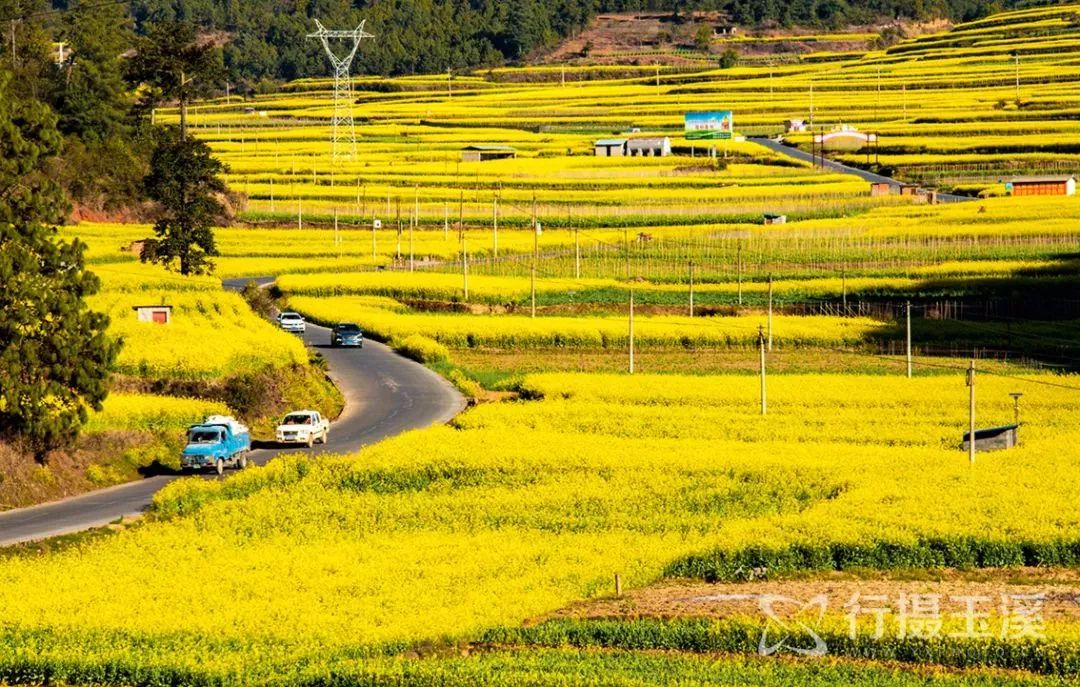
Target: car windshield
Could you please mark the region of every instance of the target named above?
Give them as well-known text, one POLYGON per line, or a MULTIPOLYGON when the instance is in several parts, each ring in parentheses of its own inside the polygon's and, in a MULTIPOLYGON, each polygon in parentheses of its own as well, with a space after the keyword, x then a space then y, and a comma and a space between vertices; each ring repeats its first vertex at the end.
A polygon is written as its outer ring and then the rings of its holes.
POLYGON ((287 425, 303 425, 312 423, 312 418, 310 415, 298 414, 293 414, 285 417, 282 424, 287 425))
POLYGON ((189 443, 198 444, 204 444, 215 443, 220 440, 220 432, 212 430, 198 430, 191 433, 189 443))
POLYGON ((298 320, 302 319, 301 315, 294 313, 284 313, 281 318, 283 320, 298 320))
POLYGON ((337 330, 342 333, 346 333, 353 334, 360 333, 360 329, 358 325, 352 324, 340 324, 337 326, 337 330))

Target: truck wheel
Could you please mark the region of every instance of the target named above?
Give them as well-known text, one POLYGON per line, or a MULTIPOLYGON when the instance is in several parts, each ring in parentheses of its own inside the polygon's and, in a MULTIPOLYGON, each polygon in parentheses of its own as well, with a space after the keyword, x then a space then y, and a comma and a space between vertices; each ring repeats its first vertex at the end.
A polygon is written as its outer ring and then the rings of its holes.
POLYGON ((313 433, 309 433, 307 438, 306 443, 307 448, 311 449, 314 443, 314 435, 313 433))
POLYGON ((247 452, 241 454, 238 460, 238 466, 240 470, 246 469, 248 462, 247 452))
POLYGON ((318 443, 322 444, 326 444, 328 436, 328 431, 324 431, 318 441, 318 443))
POLYGON ((224 474, 225 462, 223 458, 218 458, 216 462, 216 471, 219 476, 224 474))

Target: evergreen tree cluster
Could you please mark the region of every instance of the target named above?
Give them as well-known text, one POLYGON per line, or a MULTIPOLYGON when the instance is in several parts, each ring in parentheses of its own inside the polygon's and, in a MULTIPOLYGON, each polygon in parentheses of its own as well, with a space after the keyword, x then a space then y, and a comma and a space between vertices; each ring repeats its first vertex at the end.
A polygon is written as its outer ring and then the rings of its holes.
POLYGON ((1015 3, 1019 0, 131 0, 131 13, 140 32, 149 31, 153 24, 165 21, 189 21, 220 42, 230 79, 241 89, 251 89, 262 83, 329 74, 329 66, 318 45, 305 37, 314 30, 314 18, 330 28, 352 28, 363 19, 375 39, 364 43, 355 67, 357 73, 393 75, 461 70, 521 60, 585 28, 596 12, 661 11, 685 19, 694 11, 723 11, 738 25, 770 24, 833 27, 895 18, 973 20, 1015 3))
POLYGON ((586 26, 593 15, 593 0, 319 0, 132 0, 131 10, 140 30, 156 22, 178 20, 192 22, 206 32, 220 32, 225 63, 234 82, 250 87, 264 80, 284 80, 328 74, 329 67, 319 45, 305 37, 314 30, 314 18, 329 28, 353 28, 366 19, 365 29, 377 37, 364 43, 355 65, 356 72, 387 75, 442 72, 448 69, 458 70, 522 59, 537 49, 549 47, 586 26))

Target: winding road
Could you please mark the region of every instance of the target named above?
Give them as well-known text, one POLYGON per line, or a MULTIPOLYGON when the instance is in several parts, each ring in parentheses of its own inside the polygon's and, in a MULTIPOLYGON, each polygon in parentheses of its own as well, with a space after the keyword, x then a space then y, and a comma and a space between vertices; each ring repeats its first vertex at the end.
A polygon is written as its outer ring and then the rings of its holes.
MULTIPOLYGON (((386 346, 375 341, 365 341, 363 349, 330 348, 330 329, 309 323, 304 339, 308 345, 319 349, 329 364, 329 376, 345 396, 345 411, 332 423, 328 443, 309 449, 256 449, 250 456, 259 465, 282 453, 293 451, 343 453, 355 452, 365 446, 406 431, 447 422, 465 407, 465 400, 445 379, 419 364, 398 355, 386 346)), ((175 475, 159 475, 53 502, 0 513, 0 546, 36 540, 106 525, 122 517, 139 515, 149 507, 154 493, 173 480, 194 478, 175 475)), ((225 280, 225 288, 238 289, 248 280, 225 280)), ((259 282, 265 284, 270 279, 262 278, 259 282)))
MULTIPOLYGON (((816 156, 798 148, 770 138, 750 138, 749 140, 773 151, 800 161, 820 166, 831 171, 854 175, 870 183, 886 183, 894 187, 899 187, 903 183, 895 179, 841 163, 826 157, 816 156)), ((938 193, 939 202, 963 202, 973 200, 973 197, 942 193, 938 193)))

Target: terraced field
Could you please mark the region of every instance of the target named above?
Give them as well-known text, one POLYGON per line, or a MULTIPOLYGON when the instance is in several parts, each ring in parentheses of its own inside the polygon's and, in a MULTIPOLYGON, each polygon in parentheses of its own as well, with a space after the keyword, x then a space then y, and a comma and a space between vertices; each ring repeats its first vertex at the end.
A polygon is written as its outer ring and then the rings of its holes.
MULTIPOLYGON (((1068 685, 1080 677, 1077 464, 1080 200, 1005 197, 999 179, 1020 172, 1072 171, 1080 153, 1079 7, 1054 6, 1010 12, 872 52, 720 70, 601 66, 502 68, 467 75, 356 79, 357 156, 334 162, 328 140, 332 104, 325 80, 298 81, 271 95, 201 103, 189 112, 193 129, 228 165, 238 222, 218 231, 218 276, 277 276, 277 302, 327 324, 345 319, 445 375, 477 403, 448 426, 408 433, 346 457, 286 457, 223 481, 179 480, 158 495, 153 514, 135 527, 50 553, 19 552, 0 559, 0 682, 20 684, 774 685, 1068 685), (985 197, 942 206, 917 196, 871 196, 867 183, 851 175, 820 171, 743 139, 703 146, 682 136, 683 111, 731 108, 738 134, 775 134, 788 117, 879 132, 881 145, 836 157, 985 197), (671 157, 598 158, 591 143, 630 130, 672 136, 671 157), (973 403, 979 429, 1019 423, 1019 446, 970 458, 961 445, 973 403), (474 144, 513 146, 513 159, 464 163, 461 149, 474 144), (787 215, 785 224, 762 224, 766 213, 787 215)), ((207 277, 187 278, 138 264, 130 245, 150 231, 139 225, 83 224, 63 231, 89 242, 88 260, 107 287, 95 300, 129 339, 119 372, 172 387, 301 363, 306 353, 207 277), (150 297, 176 305, 177 324, 167 336, 125 324, 119 313, 150 297), (206 325, 225 334, 207 342, 206 325)), ((211 407, 190 399, 155 400, 132 388, 113 396, 90 426, 159 429, 211 407)))

